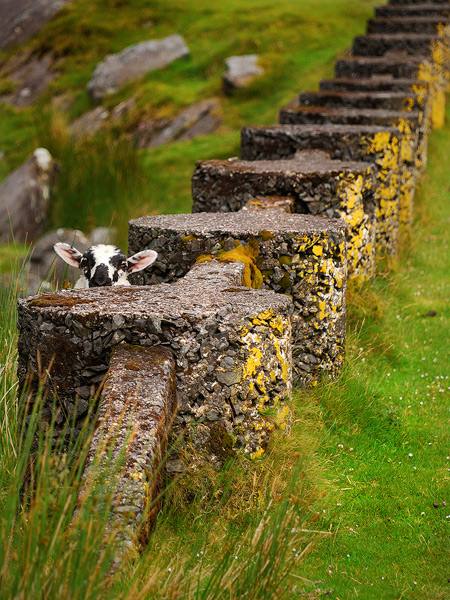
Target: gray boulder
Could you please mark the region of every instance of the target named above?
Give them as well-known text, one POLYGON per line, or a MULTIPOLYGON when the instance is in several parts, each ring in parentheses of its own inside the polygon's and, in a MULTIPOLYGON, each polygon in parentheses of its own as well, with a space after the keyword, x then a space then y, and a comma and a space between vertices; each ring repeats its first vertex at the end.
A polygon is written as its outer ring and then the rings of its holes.
POLYGON ((69 3, 69 0, 0 0, 0 50, 3 50, 15 44, 20 44, 26 41, 36 33, 58 13, 60 9, 69 3))
POLYGON ((59 74, 55 69, 55 63, 52 56, 48 53, 40 57, 31 56, 27 53, 22 53, 19 57, 13 56, 11 60, 4 66, 0 74, 10 78, 17 86, 13 93, 2 96, 2 99, 12 105, 20 108, 32 105, 47 89, 49 85, 59 74))
POLYGON ((263 69, 257 64, 259 59, 258 55, 244 55, 242 56, 233 56, 226 59, 225 61, 228 71, 222 76, 224 92, 229 95, 232 95, 237 89, 246 87, 257 77, 264 73, 263 69))
POLYGON ((51 187, 55 184, 58 169, 57 164, 48 151, 43 148, 38 148, 24 164, 10 174, 0 185, 0 243, 6 243, 13 238, 20 243, 33 240, 40 236, 44 231, 47 219, 51 187))
POLYGON ((98 64, 87 86, 87 90, 91 98, 96 102, 101 102, 105 96, 113 94, 126 83, 140 77, 153 70, 165 67, 175 60, 189 55, 189 50, 180 34, 175 34, 160 40, 150 40, 133 45, 116 54, 107 56, 102 62, 98 64))

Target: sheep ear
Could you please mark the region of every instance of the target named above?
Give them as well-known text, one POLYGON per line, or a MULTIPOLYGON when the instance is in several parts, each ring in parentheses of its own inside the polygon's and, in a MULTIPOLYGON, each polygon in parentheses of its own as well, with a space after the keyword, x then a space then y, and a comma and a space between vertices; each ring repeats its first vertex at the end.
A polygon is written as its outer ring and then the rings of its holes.
POLYGON ((139 271, 152 264, 156 259, 158 255, 156 251, 150 250, 144 250, 132 256, 127 259, 128 267, 128 273, 131 273, 139 271))
POLYGON ((83 255, 75 248, 66 243, 55 243, 54 248, 55 252, 67 263, 71 266, 79 268, 81 259, 83 255))

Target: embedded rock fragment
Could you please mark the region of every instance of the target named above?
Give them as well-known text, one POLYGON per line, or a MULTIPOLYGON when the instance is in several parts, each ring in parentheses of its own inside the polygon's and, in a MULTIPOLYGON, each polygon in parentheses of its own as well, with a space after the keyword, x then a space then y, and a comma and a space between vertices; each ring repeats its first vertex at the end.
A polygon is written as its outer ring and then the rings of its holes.
POLYGON ((44 230, 47 220, 51 188, 56 183, 57 163, 46 149, 38 148, 23 165, 11 173, 0 185, 0 243, 6 243, 13 238, 20 243, 36 239, 44 230))
POLYGON ((245 55, 241 56, 233 56, 226 59, 225 62, 228 70, 222 77, 224 90, 226 94, 231 95, 238 89, 246 87, 257 77, 263 74, 263 70, 258 64, 259 55, 245 55))
POLYGON ((145 347, 163 346, 172 350, 176 363, 178 415, 176 425, 194 428, 219 423, 225 434, 230 436, 252 455, 262 453, 270 431, 289 416, 285 403, 290 396, 292 384, 291 329, 292 300, 287 296, 266 290, 256 290, 241 286, 244 264, 224 264, 214 261, 196 266, 182 279, 174 283, 142 287, 110 287, 63 291, 19 300, 19 351, 18 372, 20 389, 29 389, 32 400, 40 382, 47 396, 47 410, 51 412, 55 396, 57 410, 57 428, 62 427, 65 415, 70 416, 78 429, 85 418, 89 407, 109 368, 112 349, 122 342, 145 347))
POLYGON ((160 253, 151 272, 135 274, 134 282, 141 284, 175 281, 188 272, 197 261, 241 261, 246 265, 244 274, 246 284, 276 291, 293 299, 292 336, 294 377, 303 386, 314 385, 324 374, 335 378, 342 368, 345 348, 345 297, 347 268, 346 255, 346 225, 339 219, 324 219, 308 215, 286 214, 274 211, 236 213, 202 213, 146 217, 130 221, 129 240, 130 252, 151 248, 160 253))
POLYGON ((39 98, 47 89, 49 85, 58 75, 52 55, 48 53, 40 57, 32 56, 25 52, 23 56, 13 57, 2 67, 1 73, 10 79, 17 87, 12 93, 8 93, 1 96, 1 100, 19 108, 30 106, 36 102, 39 98))
POLYGON ((113 94, 126 83, 140 77, 153 70, 163 68, 175 60, 189 55, 189 49, 180 35, 174 34, 161 40, 152 40, 143 42, 130 46, 117 54, 107 56, 103 61, 98 64, 87 86, 87 91, 94 102, 101 102, 105 96, 113 94))
POLYGON ((348 125, 281 125, 266 127, 243 127, 241 138, 241 157, 246 160, 266 160, 293 159, 298 151, 315 149, 327 152, 332 159, 343 161, 360 161, 372 163, 375 169, 376 186, 375 190, 376 206, 376 252, 381 253, 386 252, 395 256, 398 248, 399 201, 399 176, 402 168, 401 149, 401 132, 397 129, 385 127, 348 125))

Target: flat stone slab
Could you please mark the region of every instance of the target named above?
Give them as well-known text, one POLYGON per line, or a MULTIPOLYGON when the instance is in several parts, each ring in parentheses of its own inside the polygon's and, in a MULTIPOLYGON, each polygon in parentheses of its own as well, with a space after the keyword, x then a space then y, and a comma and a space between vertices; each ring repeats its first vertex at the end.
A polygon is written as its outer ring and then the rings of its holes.
POLYGON ((39 383, 43 385, 48 398, 48 411, 52 408, 54 394, 61 412, 57 418, 57 425, 62 427, 65 416, 76 420, 76 428, 84 421, 88 408, 109 368, 112 350, 122 342, 145 347, 163 346, 171 349, 175 358, 177 382, 178 425, 205 426, 217 424, 252 455, 261 452, 274 425, 288 415, 284 402, 290 397, 292 385, 291 330, 292 298, 266 290, 256 290, 241 286, 245 266, 240 263, 221 263, 214 261, 196 266, 182 279, 174 283, 140 287, 115 286, 82 290, 70 290, 30 297, 18 302, 19 351, 18 370, 20 389, 30 388, 33 396, 39 383))
POLYGON ((304 152, 289 160, 249 161, 230 160, 226 161, 215 160, 199 162, 193 175, 192 182, 193 212, 237 212, 255 197, 266 194, 294 197, 294 212, 343 219, 349 227, 347 252, 349 275, 353 277, 369 278, 374 275, 375 261, 375 194, 373 169, 364 163, 333 161, 324 152, 304 152))
POLYGON ((143 548, 148 540, 150 529, 162 504, 158 498, 163 486, 164 462, 166 458, 168 436, 175 416, 177 407, 175 391, 176 380, 174 359, 171 350, 161 346, 150 348, 121 344, 112 350, 108 373, 100 401, 97 426, 92 438, 85 466, 83 487, 80 499, 87 493, 95 493, 95 477, 101 480, 105 466, 110 462, 118 462, 122 467, 112 478, 111 491, 114 495, 111 529, 116 519, 120 521, 121 544, 126 548, 130 543, 143 548), (95 460, 96 468, 92 469, 95 460))
POLYGON ((339 374, 342 367, 345 344, 345 296, 346 280, 345 223, 336 219, 324 219, 307 215, 283 214, 272 211, 237 213, 200 213, 180 215, 162 215, 137 219, 130 222, 129 237, 129 250, 151 248, 159 252, 158 261, 154 263, 151 276, 142 272, 137 282, 150 284, 156 281, 174 281, 187 272, 196 261, 214 258, 222 260, 243 260, 250 264, 256 283, 264 289, 269 289, 292 297, 294 305, 292 320, 292 336, 295 379, 305 386, 318 381, 323 374, 333 377, 339 374))
POLYGON ((87 87, 88 93, 95 102, 101 102, 105 96, 113 94, 125 84, 144 75, 150 71, 162 68, 179 58, 188 57, 189 49, 180 35, 174 34, 161 40, 151 40, 132 45, 117 54, 107 56, 104 60, 97 65, 87 87))
POLYGON ((428 81, 413 79, 415 78, 396 78, 386 75, 381 75, 368 78, 345 78, 321 79, 319 86, 322 91, 370 91, 374 92, 393 91, 420 94, 426 97, 429 92, 430 85, 428 81))
POLYGON ((402 166, 401 155, 401 134, 398 129, 386 127, 347 125, 279 125, 264 127, 246 127, 242 129, 241 140, 241 157, 246 160, 275 160, 292 158, 300 151, 315 149, 327 152, 332 159, 344 161, 369 162, 375 165, 376 189, 376 249, 378 253, 386 252, 396 256, 398 245, 398 232, 400 199, 399 194, 399 178, 402 166))
POLYGON ((291 197, 275 196, 269 196, 265 197, 261 196, 256 196, 256 197, 249 199, 240 210, 243 211, 250 211, 273 210, 286 213, 295 213, 295 198, 291 197))

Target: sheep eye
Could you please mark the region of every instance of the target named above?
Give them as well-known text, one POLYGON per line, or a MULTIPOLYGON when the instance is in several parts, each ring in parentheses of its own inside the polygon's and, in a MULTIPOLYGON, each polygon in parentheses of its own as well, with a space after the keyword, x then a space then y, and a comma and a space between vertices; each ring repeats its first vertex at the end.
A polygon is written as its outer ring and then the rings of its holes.
POLYGON ((125 271, 129 268, 128 267, 127 261, 123 261, 120 265, 120 269, 124 271, 125 271))

